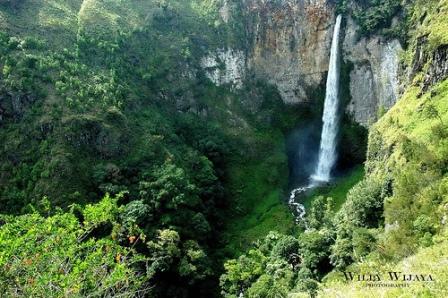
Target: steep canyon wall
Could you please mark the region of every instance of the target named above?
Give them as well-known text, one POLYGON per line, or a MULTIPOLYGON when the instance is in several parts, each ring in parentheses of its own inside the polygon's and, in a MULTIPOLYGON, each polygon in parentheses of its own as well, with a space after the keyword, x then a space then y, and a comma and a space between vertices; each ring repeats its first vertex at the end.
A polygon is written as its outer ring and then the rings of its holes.
MULTIPOLYGON (((276 86, 284 102, 290 104, 313 103, 317 100, 313 96, 315 89, 323 86, 328 69, 331 38, 335 17, 335 3, 330 0, 244 0, 241 8, 247 39, 246 44, 238 49, 217 49, 202 59, 202 66, 206 71, 208 77, 217 85, 230 84, 235 88, 241 88, 245 79, 251 77, 264 80, 276 86)), ((399 54, 402 47, 397 39, 388 40, 376 35, 360 38, 358 34, 358 24, 350 17, 346 17, 342 47, 343 60, 353 65, 350 75, 350 98, 346 110, 360 124, 368 126, 377 120, 379 114, 393 106, 399 94, 399 54)), ((230 5, 228 1, 224 1, 221 11, 221 16, 224 22, 237 21, 231 17, 237 7, 230 5)))

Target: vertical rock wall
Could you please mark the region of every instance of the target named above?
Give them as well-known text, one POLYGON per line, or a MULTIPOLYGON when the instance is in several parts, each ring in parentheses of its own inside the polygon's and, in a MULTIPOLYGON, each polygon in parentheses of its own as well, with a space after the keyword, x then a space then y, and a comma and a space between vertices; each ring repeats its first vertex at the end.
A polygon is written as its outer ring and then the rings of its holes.
POLYGON ((328 70, 329 55, 334 18, 334 7, 327 4, 327 0, 288 0, 282 1, 246 0, 249 37, 251 46, 248 57, 248 66, 256 77, 264 79, 277 86, 284 101, 288 103, 296 103, 313 101, 308 91, 316 87, 323 81, 325 74, 328 70))
POLYGON ((379 36, 374 36, 367 38, 358 39, 356 32, 358 27, 352 19, 348 18, 343 46, 344 52, 344 60, 352 62, 354 66, 350 74, 350 89, 351 101, 347 107, 347 111, 352 114, 355 120, 359 123, 367 126, 376 121, 380 113, 389 109, 395 104, 399 95, 399 54, 402 49, 398 40, 387 40, 379 36))
POLYGON ((230 84, 232 88, 238 89, 242 87, 243 81, 245 74, 246 62, 246 58, 243 52, 241 51, 229 49, 217 49, 216 51, 201 59, 201 66, 205 71, 207 76, 212 82, 218 86, 226 84, 230 84))
MULTIPOLYGON (((225 49, 217 49, 201 60, 201 65, 209 78, 217 85, 228 84, 235 88, 241 88, 245 78, 250 75, 258 79, 262 79, 276 85, 284 102, 291 104, 314 102, 313 91, 324 84, 328 67, 332 34, 335 18, 335 10, 334 1, 328 0, 242 0, 242 15, 248 41, 239 47, 245 50, 225 49)), ((399 95, 399 56, 401 46, 398 40, 387 40, 383 37, 374 35, 368 38, 359 39, 357 34, 358 26, 349 16, 346 21, 342 55, 344 60, 353 64, 353 68, 350 74, 350 93, 351 99, 346 111, 351 114, 358 123, 367 126, 376 121, 381 111, 385 111, 394 105, 399 95)), ((231 18, 234 7, 225 0, 220 11, 221 17, 225 23, 236 20, 231 18)))

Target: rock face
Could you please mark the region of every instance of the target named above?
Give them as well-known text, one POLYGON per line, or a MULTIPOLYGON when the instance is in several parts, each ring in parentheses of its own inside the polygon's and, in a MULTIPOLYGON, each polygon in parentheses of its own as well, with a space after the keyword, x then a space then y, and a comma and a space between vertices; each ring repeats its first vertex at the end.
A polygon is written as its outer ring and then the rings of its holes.
POLYGON ((423 90, 425 91, 431 86, 447 78, 448 76, 448 44, 440 46, 434 51, 431 62, 423 83, 423 90))
POLYGON ((248 66, 256 77, 264 79, 276 85, 285 103, 296 103, 313 101, 308 91, 322 83, 328 69, 329 57, 334 20, 334 11, 333 6, 328 4, 326 0, 290 0, 282 1, 248 0, 246 4, 249 23, 248 27, 250 42, 250 48, 248 58, 248 66))
MULTIPOLYGON (((207 77, 217 85, 230 84, 235 88, 241 88, 245 77, 250 74, 256 78, 265 80, 276 86, 285 103, 294 104, 306 102, 314 102, 313 91, 324 84, 328 67, 332 34, 335 21, 335 13, 334 0, 244 0, 242 6, 246 32, 248 38, 245 52, 229 49, 218 49, 201 60, 201 66, 206 72, 207 77)), ((385 111, 394 105, 399 94, 398 76, 399 72, 399 54, 401 46, 398 40, 387 40, 380 36, 358 39, 357 34, 358 26, 349 16, 345 25, 342 53, 344 61, 353 63, 353 68, 350 74, 350 91, 351 99, 346 111, 351 114, 358 123, 367 126, 376 121, 380 111, 385 111)), ((231 22, 234 7, 224 0, 220 15, 224 22, 231 22)))
MULTIPOLYGON (((333 6, 328 4, 326 0, 286 0, 282 1, 266 0, 245 0, 242 7, 248 39, 247 55, 240 51, 219 49, 201 60, 201 67, 206 70, 206 75, 217 85, 230 84, 239 89, 242 85, 242 79, 245 74, 251 73, 257 78, 265 80, 277 86, 283 100, 287 103, 313 102, 309 91, 320 85, 323 81, 328 68, 330 47, 334 20, 334 13, 333 6)), ((223 1, 223 5, 220 11, 220 15, 223 21, 227 23, 230 18, 231 12, 228 1, 223 1)))
POLYGON ((398 40, 386 40, 382 37, 378 36, 374 36, 358 40, 356 32, 358 27, 352 19, 348 17, 343 47, 343 52, 344 60, 353 63, 353 69, 350 74, 350 89, 351 101, 347 107, 347 111, 352 114, 355 120, 359 123, 367 126, 377 120, 379 112, 389 110, 395 103, 399 94, 399 54, 402 49, 398 40))
POLYGON ((231 84, 233 87, 238 89, 242 87, 242 80, 245 75, 245 67, 246 69, 245 60, 246 60, 244 52, 230 49, 226 50, 222 49, 218 49, 216 53, 212 53, 201 59, 201 66, 205 71, 208 78, 218 86, 225 84, 231 84))

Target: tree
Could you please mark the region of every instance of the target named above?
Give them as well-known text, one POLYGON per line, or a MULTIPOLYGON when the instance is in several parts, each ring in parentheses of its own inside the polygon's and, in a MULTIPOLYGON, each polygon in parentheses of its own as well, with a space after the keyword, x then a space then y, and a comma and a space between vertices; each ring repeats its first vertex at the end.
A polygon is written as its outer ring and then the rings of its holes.
POLYGON ((180 261, 178 270, 181 277, 187 277, 190 284, 193 284, 195 281, 203 279, 212 273, 208 259, 206 254, 197 242, 192 240, 188 240, 183 244, 182 253, 182 257, 180 261))
POLYGON ((279 298, 288 297, 289 287, 289 283, 288 285, 289 280, 285 279, 281 279, 277 280, 272 276, 267 274, 263 274, 265 275, 260 276, 256 282, 248 289, 247 293, 247 297, 252 298, 261 298, 259 297, 268 298, 279 298))
POLYGON ((228 261, 224 264, 225 272, 220 278, 220 282, 222 293, 225 297, 238 297, 240 293, 246 291, 251 285, 254 282, 263 274, 264 265, 267 258, 259 250, 253 249, 246 255, 241 256, 236 260, 232 260, 228 261))
POLYGON ((180 238, 176 231, 165 229, 167 230, 159 230, 157 238, 148 242, 147 244, 151 257, 150 256, 151 263, 147 269, 147 273, 149 277, 153 277, 159 272, 163 272, 169 270, 172 264, 180 255, 180 250, 179 246, 180 238))
POLYGON ((104 237, 92 237, 92 227, 96 227, 101 223, 108 222, 115 224, 117 207, 115 199, 107 197, 97 204, 89 205, 83 213, 83 222, 72 212, 56 214, 46 218, 36 213, 14 217, 10 216, 3 217, 4 224, 0 228, 0 292, 9 297, 19 296, 32 297, 95 296, 108 297, 112 296, 133 297, 137 292, 145 293, 150 291, 144 285, 147 280, 146 276, 134 266, 138 263, 145 263, 148 259, 131 248, 122 247, 108 235, 104 237))
POLYGON ((308 212, 306 219, 309 229, 313 229, 317 230, 323 227, 330 227, 334 224, 332 220, 334 215, 333 208, 334 204, 332 198, 324 198, 323 196, 319 196, 313 200, 310 210, 308 212))
POLYGON ((300 254, 302 262, 302 267, 307 268, 313 273, 313 277, 318 278, 319 274, 327 272, 331 269, 330 260, 329 258, 330 254, 330 248, 334 241, 334 231, 324 228, 318 231, 311 231, 304 233, 299 236, 300 246, 300 254))
POLYGON ((426 105, 424 111, 425 115, 430 118, 438 118, 442 126, 444 125, 443 121, 440 115, 440 114, 437 109, 433 104, 430 103, 426 105))
POLYGON ((150 174, 149 181, 140 182, 140 197, 145 201, 156 211, 160 213, 168 209, 176 210, 181 206, 191 207, 196 205, 199 203, 199 199, 197 195, 197 188, 190 181, 184 170, 178 167, 169 161, 157 168, 150 174))
POLYGON ((336 233, 336 239, 331 248, 331 254, 330 259, 332 265, 340 269, 346 267, 358 257, 364 256, 371 247, 366 247, 365 244, 366 237, 371 237, 371 233, 366 233, 364 229, 358 228, 378 228, 382 223, 384 219, 383 210, 384 201, 387 191, 382 182, 374 178, 367 178, 356 185, 351 189, 347 195, 347 199, 342 208, 335 217, 336 233))

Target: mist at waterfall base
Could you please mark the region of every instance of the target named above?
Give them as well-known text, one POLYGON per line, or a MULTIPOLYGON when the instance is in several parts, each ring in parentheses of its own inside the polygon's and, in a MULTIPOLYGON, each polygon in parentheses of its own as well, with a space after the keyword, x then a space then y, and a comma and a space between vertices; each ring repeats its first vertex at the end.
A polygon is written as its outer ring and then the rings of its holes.
MULTIPOLYGON (((288 189, 290 190, 310 184, 310 178, 314 173, 318 159, 322 126, 321 119, 321 114, 307 120, 305 125, 301 125, 290 131, 286 139, 286 151, 288 159, 289 175, 288 189)), ((349 174, 357 165, 362 164, 365 160, 367 134, 367 130, 358 124, 350 122, 350 117, 342 116, 339 133, 337 137, 337 145, 336 149, 338 153, 337 160, 332 171, 332 176, 334 181, 349 174)))
POLYGON ((289 162, 289 189, 293 189, 306 184, 309 182, 309 178, 314 172, 318 159, 320 140, 321 123, 320 118, 312 120, 304 126, 299 127, 290 132, 287 138, 286 143, 287 154, 289 162))
MULTIPOLYGON (((328 76, 327 75, 326 91, 322 121, 322 131, 320 140, 319 151, 317 162, 308 183, 293 190, 290 195, 289 203, 296 213, 296 219, 300 220, 304 218, 306 212, 305 207, 301 203, 297 201, 297 197, 308 190, 320 185, 321 183, 329 183, 332 171, 337 159, 336 147, 339 128, 339 89, 340 67, 339 39, 342 16, 338 15, 336 19, 331 47, 328 76)), ((313 160, 313 155, 308 155, 308 162, 304 163, 306 169, 309 162, 313 160)))

